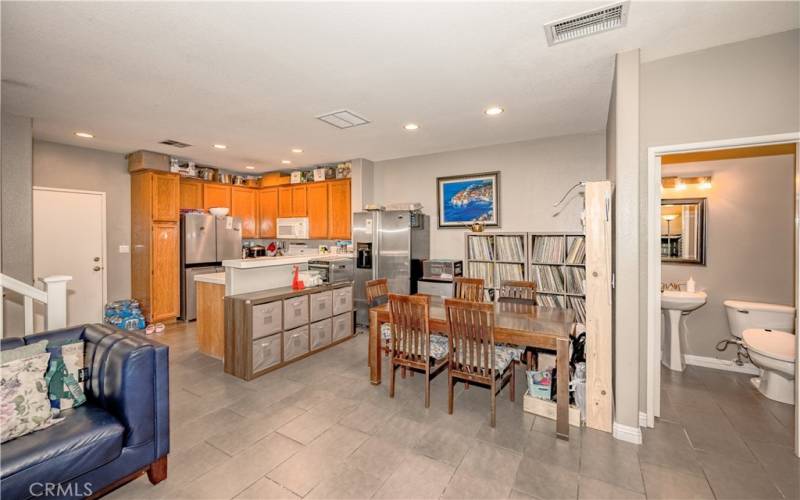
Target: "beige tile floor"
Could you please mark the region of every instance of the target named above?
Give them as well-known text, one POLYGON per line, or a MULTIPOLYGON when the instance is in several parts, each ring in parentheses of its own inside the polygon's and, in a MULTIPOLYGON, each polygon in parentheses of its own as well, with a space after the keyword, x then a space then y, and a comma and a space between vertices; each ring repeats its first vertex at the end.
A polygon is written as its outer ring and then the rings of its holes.
MULTIPOLYGON (((554 422, 523 413, 521 399, 509 403, 506 390, 500 396, 496 430, 488 425, 489 393, 483 388, 458 386, 454 416, 446 413, 446 373, 433 380, 432 409, 424 410, 422 377, 399 380, 395 400, 388 398, 387 385, 369 385, 366 363, 367 338, 363 334, 324 352, 248 383, 224 374, 221 363, 197 352, 193 324, 171 326, 161 340, 170 345, 171 443, 168 480, 154 487, 143 477, 113 492, 108 498, 229 499, 344 498, 530 498, 548 499, 723 498, 800 498, 800 464, 791 451, 793 407, 767 401, 750 386, 746 376, 690 367, 682 375, 663 371, 662 416, 654 429, 645 429, 642 447, 618 441, 599 431, 573 429, 571 442, 554 439, 554 422)), ((522 394, 524 384, 520 375, 517 394, 522 394)))

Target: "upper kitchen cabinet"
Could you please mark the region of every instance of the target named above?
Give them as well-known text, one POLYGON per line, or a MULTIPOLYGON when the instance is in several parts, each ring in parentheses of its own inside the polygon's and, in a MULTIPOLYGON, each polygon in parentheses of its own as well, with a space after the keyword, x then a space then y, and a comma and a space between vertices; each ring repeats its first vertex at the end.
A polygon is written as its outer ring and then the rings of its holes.
POLYGON ((352 217, 351 206, 351 184, 350 179, 344 179, 340 180, 332 181, 326 183, 328 187, 328 239, 351 239, 351 221, 352 217))
POLYGON ((306 191, 307 213, 309 221, 309 239, 326 239, 328 236, 328 187, 327 183, 319 183, 317 184, 309 184, 306 191))
POLYGON ((179 193, 180 191, 179 178, 176 174, 156 172, 150 172, 151 179, 153 220, 177 222, 179 218, 179 193))
POLYGON ((203 209, 203 184, 198 181, 186 179, 180 179, 180 209, 203 209))
POLYGON ((231 208, 231 186, 221 184, 203 183, 203 208, 206 210, 213 207, 222 207, 231 208))
POLYGON ((307 216, 307 187, 304 185, 292 187, 292 209, 293 217, 303 217, 307 216))
POLYGON ((263 238, 276 238, 276 220, 278 216, 278 188, 266 188, 258 191, 257 199, 258 209, 258 237, 263 238))
POLYGON ((293 186, 287 186, 278 188, 278 217, 303 217, 307 216, 307 190, 306 185, 295 185, 293 186))
POLYGON ((244 187, 230 187, 230 216, 241 218, 242 226, 242 238, 254 238, 258 236, 256 224, 257 213, 256 196, 256 192, 252 189, 244 187))

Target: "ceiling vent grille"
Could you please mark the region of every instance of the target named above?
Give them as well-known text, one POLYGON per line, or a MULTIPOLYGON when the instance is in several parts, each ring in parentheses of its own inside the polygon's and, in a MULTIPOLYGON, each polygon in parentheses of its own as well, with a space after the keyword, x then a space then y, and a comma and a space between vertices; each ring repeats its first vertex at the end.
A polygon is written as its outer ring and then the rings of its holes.
POLYGON ((626 1, 587 11, 549 23, 544 26, 548 43, 550 46, 618 28, 624 27, 627 21, 629 2, 626 1))
POLYGON ((345 129, 363 125, 370 123, 370 121, 348 110, 342 110, 318 116, 316 118, 322 121, 340 129, 345 129))
POLYGON ((184 148, 192 146, 189 144, 174 140, 164 140, 159 142, 161 144, 172 146, 178 148, 184 148))

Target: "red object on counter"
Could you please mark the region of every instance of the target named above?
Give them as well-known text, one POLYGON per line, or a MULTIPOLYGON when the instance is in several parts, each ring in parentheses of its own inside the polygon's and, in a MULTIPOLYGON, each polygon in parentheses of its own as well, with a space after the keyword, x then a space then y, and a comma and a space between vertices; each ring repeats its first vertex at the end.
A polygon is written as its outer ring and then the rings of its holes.
POLYGON ((304 288, 304 282, 299 279, 299 267, 297 266, 293 266, 294 276, 293 274, 292 289, 295 290, 303 290, 304 288))

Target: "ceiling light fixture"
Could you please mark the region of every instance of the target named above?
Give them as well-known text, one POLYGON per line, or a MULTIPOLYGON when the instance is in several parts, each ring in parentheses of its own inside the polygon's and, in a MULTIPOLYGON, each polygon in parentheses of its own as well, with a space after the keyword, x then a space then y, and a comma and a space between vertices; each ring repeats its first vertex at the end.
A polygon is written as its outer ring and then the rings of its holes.
POLYGON ((75 132, 75 135, 82 138, 94 138, 94 135, 90 133, 86 132, 75 132))
POLYGON ((304 150, 300 148, 295 148, 291 149, 291 151, 292 153, 299 154, 304 152, 304 150))
POLYGON ((217 149, 221 149, 222 150, 227 149, 227 146, 223 144, 214 144, 213 147, 217 149))
POLYGON ((255 167, 251 165, 248 165, 244 167, 249 170, 254 170, 255 168, 255 167))
POLYGON ((485 114, 489 116, 495 116, 500 114, 504 112, 504 108, 497 106, 487 108, 484 112, 485 114))
POLYGON ((405 125, 404 124, 404 129, 408 131, 414 131, 419 129, 419 125, 418 125, 414 123, 409 123, 405 125))
POLYGON ((281 163, 283 164, 287 164, 287 165, 292 163, 291 160, 282 160, 281 163))

